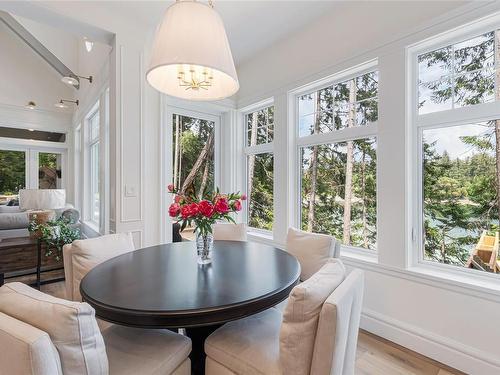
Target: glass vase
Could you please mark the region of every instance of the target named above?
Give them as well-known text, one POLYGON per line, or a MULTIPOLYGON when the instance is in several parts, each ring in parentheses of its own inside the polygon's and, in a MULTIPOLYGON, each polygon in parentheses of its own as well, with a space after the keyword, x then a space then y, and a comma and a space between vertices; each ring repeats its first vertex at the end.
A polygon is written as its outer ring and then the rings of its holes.
POLYGON ((203 265, 212 263, 211 255, 213 247, 213 235, 210 233, 205 234, 201 234, 198 230, 196 233, 197 259, 198 264, 203 265))

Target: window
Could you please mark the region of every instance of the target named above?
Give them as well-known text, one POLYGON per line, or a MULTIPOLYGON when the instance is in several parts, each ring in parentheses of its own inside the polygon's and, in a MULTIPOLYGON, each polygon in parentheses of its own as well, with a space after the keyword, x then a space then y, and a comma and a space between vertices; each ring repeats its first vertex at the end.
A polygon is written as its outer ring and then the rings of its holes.
POLYGON ((215 122, 208 120, 176 114, 173 114, 173 122, 174 126, 173 137, 173 185, 182 192, 191 191, 201 198, 205 194, 213 191, 215 185, 214 178, 214 154, 215 132, 215 122))
POLYGON ((26 183, 26 153, 22 151, 0 150, 0 204, 6 204, 12 199, 16 199, 18 194, 19 190, 24 188, 26 183))
POLYGON ((88 118, 87 122, 88 130, 88 143, 87 147, 89 160, 89 178, 90 176, 89 185, 89 213, 88 217, 90 221, 99 226, 100 222, 100 194, 99 171, 100 162, 99 161, 99 131, 100 123, 99 108, 97 107, 88 118))
MULTIPOLYGON (((216 128, 217 118, 210 116, 206 116, 206 118, 198 117, 197 113, 180 111, 184 114, 172 113, 172 183, 180 192, 193 194, 202 199, 205 195, 213 192, 215 187, 215 162, 216 128)), ((194 240, 194 227, 187 227, 180 233, 183 238, 189 240, 194 240)), ((179 229, 174 229, 174 233, 179 229)))
POLYGON ((498 267, 496 257, 492 260, 493 247, 488 252, 487 245, 481 247, 480 240, 487 241, 491 236, 493 245, 498 232, 498 210, 496 180, 495 130, 497 121, 491 121, 434 129, 424 129, 422 145, 423 165, 423 207, 425 259, 442 263, 478 268, 486 270, 498 267), (479 251, 473 252, 477 246, 479 251))
POLYGON ((273 205, 274 161, 272 145, 274 134, 274 106, 267 106, 267 107, 245 114, 246 139, 245 143, 247 147, 245 149, 247 173, 247 182, 246 186, 248 199, 247 212, 247 221, 249 226, 256 229, 267 230, 271 231, 273 227, 273 205))
POLYGON ((298 100, 299 124, 299 136, 304 136, 315 134, 325 133, 347 128, 366 125, 377 120, 378 114, 378 100, 377 96, 378 90, 378 71, 373 71, 345 81, 324 88, 317 91, 300 96, 298 100))
POLYGON ((500 179, 500 120, 484 104, 500 99, 500 78, 497 74, 500 50, 494 41, 499 39, 499 30, 484 33, 465 37, 461 41, 429 51, 419 51, 418 46, 410 54, 417 77, 413 84, 418 88, 418 102, 413 104, 413 132, 416 145, 415 149, 419 167, 414 175, 416 190, 414 207, 418 260, 428 264, 442 264, 495 273, 500 272, 500 260, 498 250, 500 179), (446 111, 436 116, 433 112, 446 111), (471 109, 463 112, 463 107, 471 109))
POLYGON ((18 193, 20 189, 60 189, 65 187, 63 176, 65 152, 63 148, 52 148, 31 147, 23 145, 17 145, 15 150, 0 150, 0 204, 5 204, 9 201, 18 198, 18 193))
POLYGON ((373 69, 363 73, 351 74, 352 78, 339 80, 335 84, 297 96, 298 118, 298 137, 297 142, 300 152, 300 224, 303 230, 333 235, 345 245, 359 247, 372 250, 376 248, 377 235, 376 176, 376 123, 378 116, 378 72, 373 69), (365 128, 361 131, 352 132, 360 127, 365 128))
POLYGON ((495 31, 473 37, 461 42, 449 45, 418 56, 418 113, 422 114, 495 101, 495 74, 498 64, 495 58, 495 31))

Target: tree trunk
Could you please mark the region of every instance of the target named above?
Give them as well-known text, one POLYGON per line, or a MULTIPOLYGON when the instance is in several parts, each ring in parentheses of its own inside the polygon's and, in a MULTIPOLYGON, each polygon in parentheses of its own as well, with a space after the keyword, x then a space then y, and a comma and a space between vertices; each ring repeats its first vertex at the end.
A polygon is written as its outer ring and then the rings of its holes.
POLYGON ((175 139, 174 154, 173 181, 173 187, 177 187, 178 174, 179 158, 179 147, 180 139, 179 128, 180 128, 179 124, 180 120, 179 121, 180 116, 178 115, 174 115, 175 123, 175 139))
POLYGON ((366 164, 365 157, 366 159, 366 154, 365 150, 362 151, 361 174, 361 180, 362 202, 362 220, 363 230, 362 228, 363 243, 365 248, 368 248, 368 240, 367 221, 367 217, 366 190, 365 192, 366 186, 366 177, 365 173, 366 169, 366 164))
MULTIPOLYGON (((317 179, 318 150, 318 146, 313 146, 313 148, 310 160, 310 182, 311 180, 310 189, 308 209, 308 214, 307 231, 312 232, 314 227, 315 216, 314 207, 316 199, 317 179)), ((321 102, 319 92, 314 95, 316 95, 316 117, 314 127, 314 134, 318 134, 320 130, 321 115, 320 110, 320 106, 321 102)))
POLYGON ((202 180, 200 187, 199 196, 200 201, 202 199, 203 199, 204 190, 205 190, 207 184, 209 167, 209 162, 208 158, 205 162, 205 163, 202 180))
MULTIPOLYGON (((255 163, 255 159, 257 157, 253 154, 248 156, 248 178, 247 195, 250 200, 251 198, 253 182, 253 178, 255 163)), ((257 145, 257 131, 258 119, 257 112, 252 113, 252 120, 250 138, 250 147, 257 145)))
MULTIPOLYGON (((347 245, 351 245, 351 217, 352 181, 353 167, 354 145, 353 141, 348 141, 346 149, 346 164, 345 187, 344 206, 343 229, 343 243, 347 245)), ((349 113, 347 127, 350 128, 355 126, 356 114, 356 109, 354 103, 356 99, 356 90, 355 79, 351 79, 350 83, 349 102, 351 106, 349 109, 349 113)))
POLYGON ((193 167, 184 181, 182 187, 180 191, 181 194, 184 194, 186 190, 193 182, 199 170, 203 164, 205 162, 209 159, 209 155, 211 152, 213 145, 213 132, 211 132, 207 141, 204 147, 200 153, 193 167))

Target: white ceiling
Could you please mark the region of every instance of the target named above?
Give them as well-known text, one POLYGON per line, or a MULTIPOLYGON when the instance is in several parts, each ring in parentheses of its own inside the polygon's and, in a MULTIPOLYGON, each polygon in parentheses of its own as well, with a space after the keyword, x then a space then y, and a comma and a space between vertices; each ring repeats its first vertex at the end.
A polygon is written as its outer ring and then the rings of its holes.
MULTIPOLYGON (((222 17, 231 46, 236 65, 253 56, 259 51, 270 46, 288 35, 310 23, 327 12, 332 11, 336 4, 334 1, 223 1, 214 0, 215 9, 222 17)), ((125 18, 135 23, 140 23, 149 28, 155 28, 160 22, 165 11, 172 1, 100 1, 94 5, 104 12, 125 18)))

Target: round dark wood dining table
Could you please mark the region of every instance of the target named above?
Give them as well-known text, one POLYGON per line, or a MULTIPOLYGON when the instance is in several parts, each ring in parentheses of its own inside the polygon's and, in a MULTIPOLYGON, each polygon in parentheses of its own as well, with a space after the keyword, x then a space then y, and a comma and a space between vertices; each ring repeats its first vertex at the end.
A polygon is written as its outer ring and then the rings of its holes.
POLYGON ((299 282, 300 266, 295 257, 280 249, 254 242, 215 241, 211 264, 201 266, 197 264, 196 246, 194 242, 185 242, 159 245, 141 249, 113 258, 96 266, 81 280, 80 289, 83 300, 94 308, 98 318, 115 324, 143 328, 185 329, 193 344, 191 356, 193 374, 204 374, 204 342, 206 337, 223 323, 258 313, 275 305, 287 298, 291 290, 299 282))

